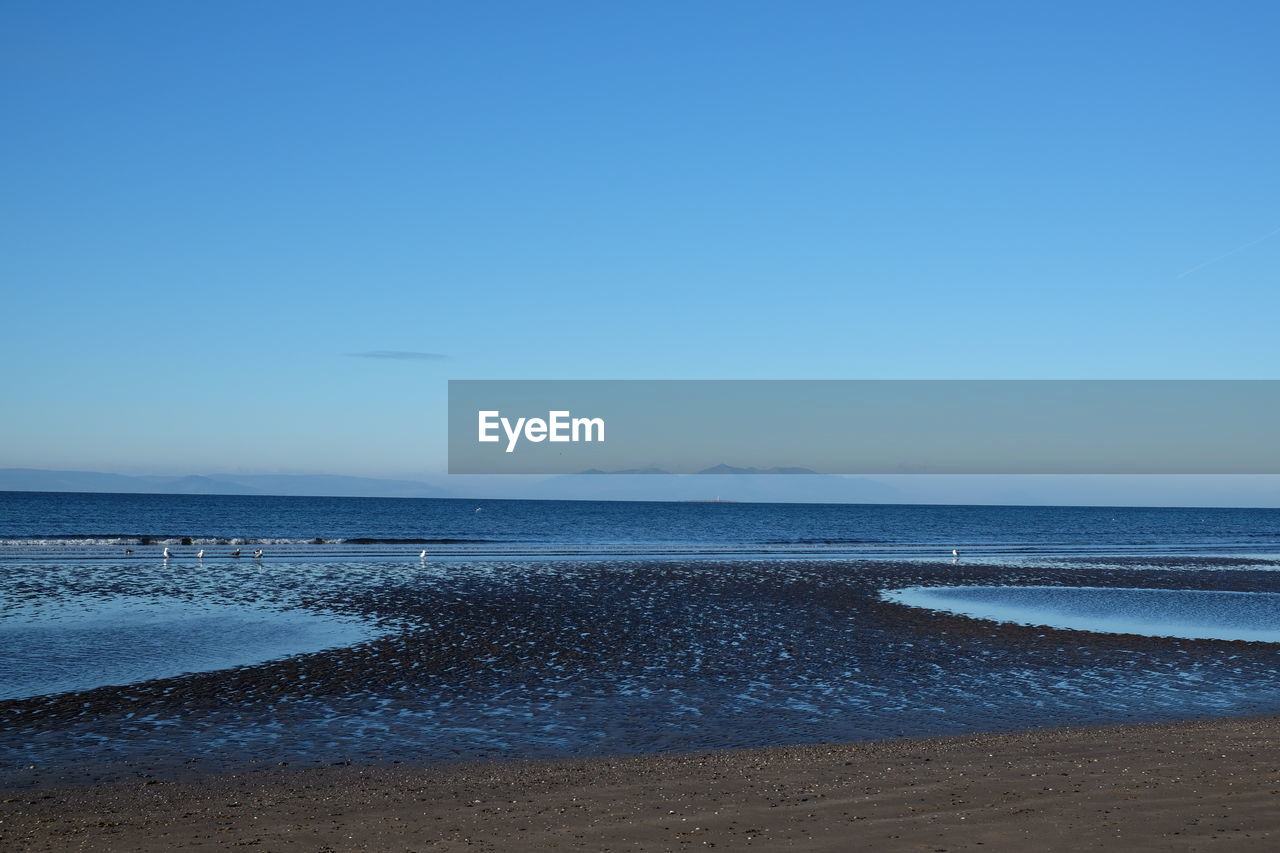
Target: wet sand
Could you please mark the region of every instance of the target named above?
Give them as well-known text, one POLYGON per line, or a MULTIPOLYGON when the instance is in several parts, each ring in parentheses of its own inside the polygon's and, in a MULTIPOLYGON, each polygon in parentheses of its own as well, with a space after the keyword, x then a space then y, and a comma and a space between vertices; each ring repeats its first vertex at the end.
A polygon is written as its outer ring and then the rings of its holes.
POLYGON ((113 563, 14 571, 15 601, 81 595, 150 598, 164 596, 327 612, 388 627, 391 632, 369 642, 259 664, 75 692, 0 701, 0 790, 32 780, 21 768, 38 764, 41 785, 128 780, 138 766, 167 781, 197 772, 236 772, 254 759, 267 766, 326 767, 341 759, 367 766, 398 759, 425 766, 454 761, 586 758, 599 755, 675 753, 995 731, 1278 713, 1277 646, 1233 641, 1197 641, 1059 630, 950 616, 883 601, 879 591, 915 585, 1014 584, 1266 591, 1275 589, 1275 566, 1179 558, 1160 571, 1130 561, 1105 568, 827 561, 615 561, 452 565, 447 572, 381 564, 296 563, 285 569, 210 565, 175 579, 171 571, 121 571, 113 563))
POLYGON ((300 770, 279 767, 175 781, 138 780, 91 786, 13 788, 0 795, 0 849, 8 851, 221 849, 244 846, 259 850, 683 850, 704 849, 823 850, 1274 850, 1280 842, 1280 716, 1161 724, 1083 728, 673 755, 419 767, 356 765, 300 770))

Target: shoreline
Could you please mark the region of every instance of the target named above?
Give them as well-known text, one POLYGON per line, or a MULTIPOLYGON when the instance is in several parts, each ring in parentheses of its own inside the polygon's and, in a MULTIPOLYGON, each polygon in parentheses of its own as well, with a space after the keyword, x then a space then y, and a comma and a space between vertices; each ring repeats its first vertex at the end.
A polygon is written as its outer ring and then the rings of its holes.
MULTIPOLYGON (((507 570, 459 567, 447 574, 400 571, 266 573, 252 567, 187 576, 180 590, 165 571, 123 574, 107 568, 76 574, 79 591, 237 602, 242 588, 256 604, 303 607, 408 627, 368 642, 258 664, 65 694, 1 701, 0 787, 139 778, 138 767, 160 779, 283 760, 293 767, 405 759, 424 765, 440 761, 686 752, 801 743, 835 743, 1072 725, 1094 725, 1274 713, 1280 710, 1275 645, 1102 634, 976 620, 885 602, 880 590, 921 584, 1002 583, 1255 591, 1275 588, 1270 567, 1206 571, 1202 564, 1156 572, 1122 561, 1104 568, 1046 568, 845 561, 708 563, 692 560, 675 563, 554 562, 507 570)), ((42 588, 28 585, 20 601, 35 597, 42 588)), ((51 583, 46 596, 65 595, 51 583)))
POLYGON ((1071 727, 988 734, 608 758, 426 765, 335 766, 316 769, 264 768, 182 780, 14 788, 0 791, 0 849, 35 852, 66 849, 161 851, 183 846, 222 847, 250 845, 262 850, 630 850, 725 849, 874 850, 1058 849, 1193 850, 1227 844, 1233 850, 1272 849, 1280 835, 1280 720, 1280 715, 1093 727, 1071 727))

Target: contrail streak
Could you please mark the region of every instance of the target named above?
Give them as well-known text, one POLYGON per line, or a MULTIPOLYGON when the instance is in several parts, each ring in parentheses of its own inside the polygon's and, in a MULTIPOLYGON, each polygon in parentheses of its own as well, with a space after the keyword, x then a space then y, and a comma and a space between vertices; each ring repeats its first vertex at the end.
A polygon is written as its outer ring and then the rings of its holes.
POLYGON ((1208 260, 1190 268, 1177 275, 1176 278, 1181 279, 1201 269, 1259 244, 1275 236, 1280 233, 1280 226, 1264 235, 1252 241, 1237 247, 1223 254, 1208 260))

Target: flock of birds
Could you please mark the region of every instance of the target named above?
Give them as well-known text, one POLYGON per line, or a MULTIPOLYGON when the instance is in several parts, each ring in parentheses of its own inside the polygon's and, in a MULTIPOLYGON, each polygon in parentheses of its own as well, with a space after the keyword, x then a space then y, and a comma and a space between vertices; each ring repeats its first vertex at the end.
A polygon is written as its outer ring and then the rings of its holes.
MULTIPOLYGON (((166 546, 163 550, 163 558, 167 560, 173 557, 182 556, 173 552, 166 546)), ((261 559, 264 555, 264 551, 259 548, 254 551, 252 555, 254 559, 261 559)), ((229 554, 233 558, 239 558, 242 554, 242 548, 236 548, 229 554)), ((201 548, 196 554, 197 560, 203 560, 205 553, 205 549, 201 548)), ((126 547, 125 554, 133 554, 133 549, 126 547)))
MULTIPOLYGON (((163 558, 167 560, 181 555, 173 553, 167 545, 163 550, 163 558)), ((260 548, 253 551, 253 559, 263 559, 264 551, 260 548)), ((229 555, 233 558, 239 558, 243 550, 237 546, 229 555)), ((952 548, 953 564, 958 562, 960 558, 960 553, 958 549, 952 548)), ((426 562, 428 554, 427 549, 422 549, 418 556, 420 561, 426 562)), ((205 549, 201 548, 195 555, 197 559, 202 561, 205 555, 205 549)), ((134 548, 125 548, 124 553, 131 556, 134 552, 134 548)), ((482 511, 482 507, 475 508, 476 514, 482 511)))
MULTIPOLYGON (((166 546, 163 550, 163 558, 167 560, 173 557, 181 556, 174 553, 166 546)), ((254 550, 253 559, 262 559, 264 555, 264 551, 260 548, 254 550)), ((237 547, 229 554, 233 558, 239 558, 242 553, 242 549, 237 547)), ((423 548, 418 555, 420 561, 426 561, 428 554, 427 550, 423 548)), ((960 557, 960 553, 957 548, 951 551, 953 558, 953 563, 958 561, 960 557)), ((197 560, 203 560, 205 553, 205 549, 201 548, 196 555, 197 560)), ((124 553, 131 556, 135 550, 131 548, 125 548, 124 553)))
MULTIPOLYGON (((182 555, 171 552, 170 548, 166 546, 163 550, 163 559, 168 560, 182 555)), ((262 559, 264 555, 264 551, 260 548, 254 550, 253 559, 262 559)), ((237 547, 229 554, 233 558, 239 558, 242 554, 242 549, 237 547)), ((422 549, 418 556, 420 561, 426 561, 428 554, 427 549, 422 549)), ((205 549, 201 548, 195 555, 198 560, 203 560, 205 553, 205 549)), ((124 550, 125 555, 130 555, 134 554, 134 549, 127 546, 124 550)), ((474 512, 480 513, 483 508, 477 507, 474 512)))
MULTIPOLYGON (((176 557, 183 556, 172 551, 167 546, 163 548, 162 557, 166 560, 176 557)), ((261 559, 264 555, 263 549, 255 549, 252 555, 254 559, 261 559)), ((236 548, 229 554, 233 558, 239 558, 242 554, 242 548, 236 548)), ((201 548, 195 555, 198 560, 203 560, 205 553, 205 549, 201 548)), ((134 554, 134 549, 127 546, 124 550, 125 555, 130 555, 134 554)))
MULTIPOLYGON (((163 548, 162 557, 166 560, 178 557, 182 555, 172 552, 168 546, 163 548)), ((264 550, 260 548, 254 550, 252 557, 255 559, 262 559, 264 556, 264 550)), ((230 557, 235 558, 241 557, 242 553, 242 549, 237 547, 230 553, 230 557)), ((424 548, 418 555, 420 560, 425 562, 429 553, 424 548)), ((198 560, 203 560, 205 553, 205 549, 201 548, 195 555, 198 560)), ((130 555, 134 554, 134 549, 127 546, 124 550, 125 555, 130 555)))

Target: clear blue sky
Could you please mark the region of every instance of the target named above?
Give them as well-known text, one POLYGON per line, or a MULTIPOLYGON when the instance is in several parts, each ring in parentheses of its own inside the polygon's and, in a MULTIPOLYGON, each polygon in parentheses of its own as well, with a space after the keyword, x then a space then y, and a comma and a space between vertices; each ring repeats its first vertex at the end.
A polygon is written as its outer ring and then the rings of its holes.
POLYGON ((1280 354, 1280 234, 1280 203, 1279 6, 1269 2, 720 2, 568 3, 8 2, 0 10, 2 336, 0 465, 124 471, 310 471, 409 477, 443 469, 446 378, 1276 378, 1280 354), (384 350, 447 354, 440 360, 351 357, 384 350))

